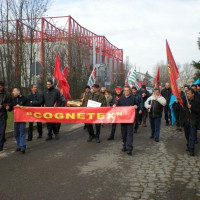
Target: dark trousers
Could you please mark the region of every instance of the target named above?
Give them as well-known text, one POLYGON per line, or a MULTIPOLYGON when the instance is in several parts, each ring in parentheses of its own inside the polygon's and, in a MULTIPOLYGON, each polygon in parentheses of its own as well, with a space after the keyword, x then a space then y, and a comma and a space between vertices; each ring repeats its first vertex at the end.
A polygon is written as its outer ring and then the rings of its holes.
MULTIPOLYGON (((28 135, 28 139, 32 139, 33 135, 32 131, 33 133, 33 122, 29 122, 28 135)), ((43 132, 42 127, 42 123, 41 122, 37 122, 37 126, 38 136, 42 136, 43 132)))
POLYGON ((131 124, 121 124, 121 130, 123 141, 123 148, 127 149, 128 151, 132 151, 133 147, 133 123, 131 124))
POLYGON ((101 124, 94 124, 95 126, 96 132, 96 136, 94 133, 93 124, 87 124, 87 128, 88 130, 89 136, 94 137, 99 139, 100 134, 101 124))
POLYGON ((148 113, 146 109, 145 108, 142 112, 142 114, 139 114, 138 119, 138 120, 140 124, 143 123, 143 125, 146 125, 147 113, 148 113))
POLYGON ((0 148, 2 148, 4 144, 5 140, 5 134, 7 119, 7 113, 5 112, 0 112, 0 148))
POLYGON ((185 135, 187 141, 187 145, 190 153, 191 151, 192 153, 194 152, 195 142, 195 138, 197 127, 195 126, 190 126, 192 125, 188 122, 187 121, 184 125, 184 129, 185 135))
POLYGON ((111 132, 110 137, 114 138, 117 125, 116 123, 113 123, 111 128, 111 132))
POLYGON ((169 119, 171 123, 171 112, 168 104, 164 107, 165 119, 166 123, 169 123, 169 119))
POLYGON ((178 127, 182 126, 180 124, 180 111, 178 110, 175 112, 176 122, 177 127, 178 127))
POLYGON ((139 118, 139 114, 136 110, 135 116, 134 125, 134 129, 137 130, 139 126, 138 124, 139 118))
POLYGON ((59 133, 61 125, 61 123, 56 123, 56 129, 57 135, 59 133))
POLYGON ((155 118, 149 117, 151 128, 151 133, 154 138, 158 138, 159 140, 160 133, 161 119, 162 118, 155 118))
POLYGON ((52 137, 52 131, 55 135, 58 134, 57 131, 57 126, 56 128, 57 123, 46 123, 48 132, 48 137, 52 137))

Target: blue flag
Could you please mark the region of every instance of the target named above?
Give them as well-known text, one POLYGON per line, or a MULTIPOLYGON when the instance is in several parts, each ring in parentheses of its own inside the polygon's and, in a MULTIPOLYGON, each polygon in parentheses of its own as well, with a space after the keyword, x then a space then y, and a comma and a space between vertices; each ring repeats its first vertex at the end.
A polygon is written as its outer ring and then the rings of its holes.
POLYGON ((171 122, 173 126, 176 121, 175 112, 174 114, 173 105, 172 107, 173 103, 177 100, 177 97, 172 94, 170 98, 169 107, 171 111, 171 117, 172 121, 171 122))
POLYGON ((200 78, 198 78, 193 84, 195 85, 200 84, 200 78))

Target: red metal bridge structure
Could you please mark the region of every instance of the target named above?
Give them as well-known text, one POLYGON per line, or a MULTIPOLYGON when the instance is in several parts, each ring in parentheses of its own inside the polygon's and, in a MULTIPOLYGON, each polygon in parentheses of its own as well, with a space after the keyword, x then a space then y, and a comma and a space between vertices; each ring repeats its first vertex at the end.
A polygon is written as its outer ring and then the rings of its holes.
MULTIPOLYGON (((1 24, 9 23, 12 30, 10 28, 4 29, 1 25, 0 32, 0 44, 5 46, 9 43, 15 44, 14 52, 15 58, 15 64, 16 68, 15 73, 18 73, 19 59, 18 55, 20 50, 19 42, 22 42, 28 44, 32 43, 37 46, 37 57, 43 68, 47 67, 45 60, 45 53, 47 50, 45 44, 48 43, 54 44, 59 43, 59 47, 63 41, 69 43, 75 41, 80 48, 84 48, 87 53, 86 57, 84 57, 84 65, 87 65, 88 74, 92 71, 94 60, 93 61, 94 56, 93 54, 95 45, 95 63, 102 63, 107 65, 108 69, 108 77, 107 81, 114 82, 117 76, 122 73, 123 67, 123 50, 118 48, 109 42, 105 36, 101 36, 94 33, 90 31, 82 26, 70 16, 63 16, 61 17, 46 17, 31 19, 25 19, 4 21, 0 21, 0 25, 1 24), (34 26, 29 25, 33 22, 34 20, 34 26)), ((66 64, 70 70, 73 60, 73 56, 70 56, 73 54, 72 49, 70 45, 66 45, 65 51, 66 57, 66 64)))

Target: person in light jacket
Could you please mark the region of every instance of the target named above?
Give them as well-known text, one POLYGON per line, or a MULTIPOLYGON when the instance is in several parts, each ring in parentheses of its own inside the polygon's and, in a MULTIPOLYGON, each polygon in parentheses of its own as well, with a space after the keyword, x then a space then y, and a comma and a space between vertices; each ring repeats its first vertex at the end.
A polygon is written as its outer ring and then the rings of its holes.
POLYGON ((160 90, 156 88, 155 87, 153 94, 146 100, 145 104, 146 110, 147 108, 149 113, 149 117, 151 128, 151 137, 149 138, 155 138, 155 141, 158 142, 159 142, 160 133, 160 129, 162 113, 163 108, 167 103, 166 99, 160 95, 160 90))

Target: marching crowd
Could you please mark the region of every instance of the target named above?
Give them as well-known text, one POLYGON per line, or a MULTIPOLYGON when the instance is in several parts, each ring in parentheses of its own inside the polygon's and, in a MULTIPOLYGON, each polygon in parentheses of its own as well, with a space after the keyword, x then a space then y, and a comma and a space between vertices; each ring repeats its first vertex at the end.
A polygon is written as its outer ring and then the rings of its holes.
MULTIPOLYGON (((133 106, 135 109, 135 119, 134 123, 121 123, 121 135, 123 143, 122 151, 127 153, 128 155, 132 155, 133 147, 133 133, 137 133, 139 125, 146 127, 146 123, 148 116, 150 121, 151 131, 150 138, 154 139, 158 143, 160 139, 160 131, 162 114, 164 111, 164 116, 167 126, 172 124, 171 112, 169 106, 171 96, 172 92, 169 83, 166 83, 164 88, 155 88, 152 94, 148 92, 145 85, 142 85, 138 91, 136 87, 123 86, 123 90, 121 87, 116 87, 114 93, 112 93, 105 88, 100 88, 99 84, 94 84, 91 89, 89 86, 85 86, 85 90, 81 95, 80 99, 82 107, 87 107, 88 100, 92 100, 101 103, 101 107, 110 106, 114 107, 119 106, 133 106)), ((46 84, 46 88, 43 95, 38 92, 35 83, 31 87, 31 91, 29 95, 23 96, 19 88, 13 88, 12 93, 13 97, 5 90, 4 83, 0 80, 0 151, 3 151, 4 143, 6 142, 5 133, 7 121, 7 111, 12 111, 14 106, 28 106, 39 107, 43 106, 48 107, 64 107, 66 104, 66 100, 60 91, 54 87, 52 80, 48 80, 46 84)), ((177 99, 172 106, 175 113, 177 130, 182 131, 182 127, 184 129, 187 147, 186 149, 189 153, 190 156, 194 156, 195 149, 195 145, 198 141, 197 135, 197 131, 200 127, 200 85, 192 85, 191 87, 187 86, 178 88, 183 104, 183 106, 177 99)), ((26 122, 14 122, 14 133, 17 145, 16 151, 19 151, 25 154, 26 148, 26 122)), ((100 133, 102 124, 85 124, 84 129, 87 129, 89 134, 88 142, 95 140, 95 142, 100 143, 100 133), (93 125, 95 126, 95 132, 93 126, 93 125)), ((48 132, 46 140, 52 140, 53 133, 55 135, 55 139, 59 139, 59 135, 60 123, 46 123, 48 132)), ((114 140, 117 124, 113 122, 108 140, 114 140)), ((33 136, 33 124, 31 121, 29 124, 27 141, 31 141, 33 136)), ((41 122, 37 122, 38 139, 42 137, 43 133, 42 124, 41 122)))

